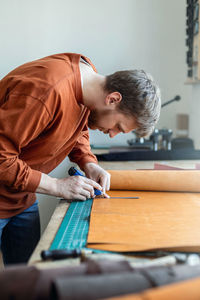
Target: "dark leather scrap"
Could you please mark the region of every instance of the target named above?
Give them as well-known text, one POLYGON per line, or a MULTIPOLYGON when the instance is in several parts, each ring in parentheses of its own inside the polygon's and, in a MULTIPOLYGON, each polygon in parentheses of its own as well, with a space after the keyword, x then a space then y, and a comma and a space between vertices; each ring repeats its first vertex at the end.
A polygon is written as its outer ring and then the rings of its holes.
POLYGON ((85 300, 100 299, 120 295, 142 291, 152 287, 151 283, 141 274, 139 273, 125 272, 127 273, 123 273, 103 274, 96 275, 96 274, 84 276, 78 276, 74 278, 56 278, 53 284, 51 294, 51 299, 68 300, 85 300))
POLYGON ((178 265, 176 266, 172 266, 160 267, 149 269, 143 269, 139 271, 147 278, 149 278, 154 285, 155 286, 160 286, 185 280, 192 278, 199 277, 200 275, 200 265, 193 266, 183 265, 178 265))
POLYGON ((4 270, 3 269, 0 273, 0 299, 5 300, 31 300, 35 299, 33 294, 32 291, 35 291, 37 285, 40 272, 39 270, 32 266, 28 267, 24 265, 19 265, 21 266, 13 267, 9 267, 4 270))

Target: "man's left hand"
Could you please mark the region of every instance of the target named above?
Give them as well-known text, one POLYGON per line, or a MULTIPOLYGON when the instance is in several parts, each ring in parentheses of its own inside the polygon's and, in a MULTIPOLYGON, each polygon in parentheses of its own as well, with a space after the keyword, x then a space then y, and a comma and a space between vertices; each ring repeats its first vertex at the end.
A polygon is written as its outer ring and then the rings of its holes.
POLYGON ((89 178, 95 181, 101 185, 102 187, 102 191, 103 195, 107 198, 109 198, 109 197, 106 193, 110 188, 110 174, 98 165, 94 163, 86 163, 83 170, 88 178, 89 178))

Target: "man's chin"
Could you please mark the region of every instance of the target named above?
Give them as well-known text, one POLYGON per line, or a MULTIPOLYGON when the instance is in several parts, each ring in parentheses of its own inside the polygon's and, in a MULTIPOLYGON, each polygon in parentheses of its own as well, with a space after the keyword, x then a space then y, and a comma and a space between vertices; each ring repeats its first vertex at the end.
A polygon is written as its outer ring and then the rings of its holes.
POLYGON ((88 124, 88 128, 92 130, 96 130, 98 128, 94 125, 90 124, 88 124))
POLYGON ((99 128, 98 127, 94 125, 89 125, 88 123, 88 128, 92 130, 99 130, 99 128))

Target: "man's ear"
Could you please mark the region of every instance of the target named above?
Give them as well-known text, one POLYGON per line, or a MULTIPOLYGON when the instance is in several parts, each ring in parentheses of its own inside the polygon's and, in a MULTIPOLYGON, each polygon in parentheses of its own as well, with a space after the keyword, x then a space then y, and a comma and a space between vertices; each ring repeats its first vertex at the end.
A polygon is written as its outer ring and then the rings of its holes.
POLYGON ((122 99, 122 95, 118 92, 111 92, 113 93, 109 93, 106 98, 106 105, 114 105, 119 103, 119 101, 120 103, 122 99))

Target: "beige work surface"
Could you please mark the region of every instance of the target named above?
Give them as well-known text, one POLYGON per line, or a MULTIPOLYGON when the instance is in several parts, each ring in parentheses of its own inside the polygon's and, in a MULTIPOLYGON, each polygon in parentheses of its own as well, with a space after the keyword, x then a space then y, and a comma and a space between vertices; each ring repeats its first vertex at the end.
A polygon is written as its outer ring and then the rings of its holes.
MULTIPOLYGON (((49 248, 64 217, 67 210, 68 206, 67 202, 61 201, 54 212, 47 227, 42 236, 38 244, 29 261, 29 264, 36 264, 41 266, 43 264, 44 267, 49 266, 49 263, 43 263, 41 264, 40 252, 49 248)), ((160 163, 176 167, 187 169, 193 169, 197 163, 200 163, 200 160, 188 160, 184 161, 140 161, 106 162, 99 162, 100 166, 107 170, 114 170, 125 169, 129 170, 136 169, 154 169, 154 163, 160 163)), ((53 264, 57 265, 62 263, 62 261, 55 261, 53 264)))
MULTIPOLYGON (((41 258, 40 254, 42 250, 48 250, 51 244, 52 243, 58 229, 66 213, 69 206, 69 204, 65 201, 61 200, 59 204, 56 208, 51 218, 49 223, 42 236, 30 259, 28 264, 38 264, 39 267, 41 262, 41 258)), ((51 268, 52 263, 47 262, 43 262, 41 263, 45 266, 50 266, 51 268)), ((59 261, 55 264, 59 264, 63 262, 59 261)))

